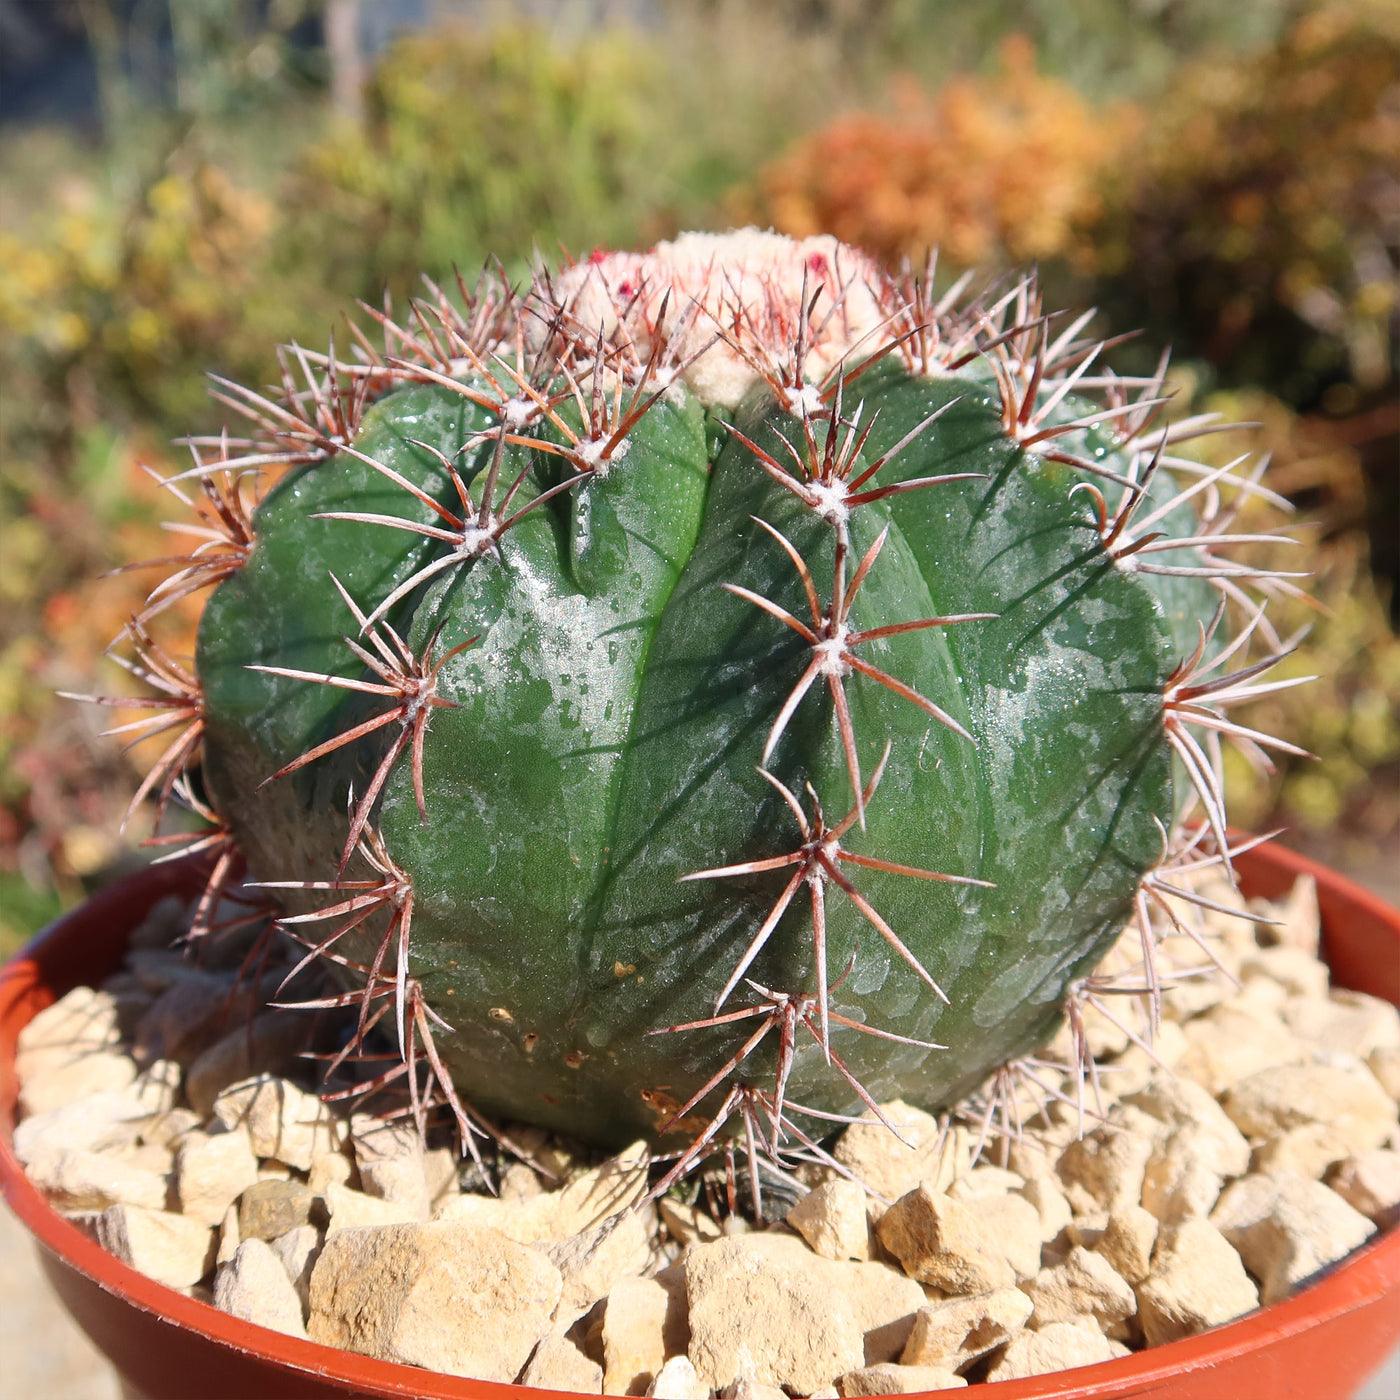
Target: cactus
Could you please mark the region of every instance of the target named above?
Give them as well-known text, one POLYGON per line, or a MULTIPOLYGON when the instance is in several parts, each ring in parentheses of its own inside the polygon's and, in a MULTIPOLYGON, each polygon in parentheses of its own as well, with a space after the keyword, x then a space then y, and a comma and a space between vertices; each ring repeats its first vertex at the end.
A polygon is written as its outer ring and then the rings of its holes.
POLYGON ((1022 1065, 1106 986, 1093 970, 1135 916, 1143 952, 1130 989, 1155 998, 1154 939, 1182 864, 1231 864, 1219 770, 1222 738, 1262 762, 1274 741, 1232 723, 1228 708, 1276 684, 1258 679, 1282 650, 1257 601, 1293 584, 1230 561, 1232 500, 1261 491, 1258 468, 1205 469, 1173 449, 1204 425, 1164 419, 1163 378, 1119 379, 1078 320, 1043 315, 1032 279, 965 304, 961 285, 935 301, 932 273, 892 275, 839 243, 750 233, 686 237, 645 254, 596 254, 519 294, 492 275, 454 301, 433 284, 403 326, 377 312, 383 348, 357 328, 354 358, 286 351, 282 387, 263 396, 220 381, 216 393, 253 422, 249 437, 192 439, 208 534, 130 627, 136 670, 160 690, 145 728, 174 731, 142 794, 201 802, 219 888, 240 848, 254 877, 285 903, 282 924, 336 980, 312 1005, 359 1008, 343 1056, 388 1041, 398 1054, 370 1085, 406 1084, 417 1112, 450 1107, 468 1147, 497 1119, 523 1120, 614 1146, 642 1134, 677 1157, 667 1181, 743 1128, 752 1150, 815 1149, 834 1120, 896 1097, 944 1111, 980 1092, 989 1110, 1022 1065), (208 586, 194 675, 162 656, 144 629, 168 600, 208 586), (198 753, 203 799, 184 775, 198 753))

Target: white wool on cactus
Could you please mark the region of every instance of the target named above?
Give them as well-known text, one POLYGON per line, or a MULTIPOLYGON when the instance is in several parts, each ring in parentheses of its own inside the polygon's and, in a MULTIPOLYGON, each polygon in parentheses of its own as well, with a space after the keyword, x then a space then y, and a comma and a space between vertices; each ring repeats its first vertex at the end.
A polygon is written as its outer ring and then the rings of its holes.
POLYGON ((778 375, 800 396, 803 382, 819 383, 848 353, 879 350, 887 318, 873 289, 882 284, 874 259, 826 234, 797 241, 774 232, 746 228, 721 234, 689 233, 657 245, 648 253, 617 252, 600 254, 562 270, 554 289, 578 323, 600 328, 608 339, 621 324, 633 342, 637 360, 646 363, 660 335, 666 338, 664 369, 684 366, 679 376, 704 404, 736 408, 758 379, 778 375), (801 365, 792 362, 799 342, 803 348, 801 365))

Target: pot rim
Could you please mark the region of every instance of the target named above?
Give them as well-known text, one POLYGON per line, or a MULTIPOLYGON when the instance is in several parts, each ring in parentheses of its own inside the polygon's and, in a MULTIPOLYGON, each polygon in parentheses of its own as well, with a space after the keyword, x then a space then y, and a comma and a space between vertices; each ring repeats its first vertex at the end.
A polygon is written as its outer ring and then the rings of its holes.
MULTIPOLYGON (((0 1187, 8 1203, 43 1248, 116 1299, 233 1350, 279 1365, 291 1373, 344 1384, 380 1396, 459 1400, 487 1396, 523 1400, 559 1392, 435 1373, 334 1348, 257 1326, 158 1283, 113 1257, 55 1210, 27 1178, 11 1149, 17 1104, 14 1037, 0 1031, 0 1187)), ((1364 1307, 1387 1291, 1400 1289, 1400 1228, 1393 1228, 1358 1250, 1316 1282, 1293 1296, 1197 1335, 1089 1366, 996 1384, 997 1400, 1091 1400, 1121 1393, 1125 1383, 1145 1389, 1170 1376, 1208 1368, 1364 1307)), ((25 1022, 53 998, 51 985, 66 979, 46 975, 42 963, 62 943, 76 937, 79 924, 111 917, 140 899, 148 907, 166 894, 191 895, 201 887, 208 862, 194 856, 152 866, 114 884, 37 934, 0 972, 0 1027, 22 1014, 25 1022)), ((1395 1001, 1400 1001, 1400 911, 1331 869, 1294 851, 1272 845, 1246 853, 1238 862, 1246 884, 1290 884, 1297 875, 1311 874, 1332 905, 1345 906, 1387 929, 1397 945, 1395 1001)))

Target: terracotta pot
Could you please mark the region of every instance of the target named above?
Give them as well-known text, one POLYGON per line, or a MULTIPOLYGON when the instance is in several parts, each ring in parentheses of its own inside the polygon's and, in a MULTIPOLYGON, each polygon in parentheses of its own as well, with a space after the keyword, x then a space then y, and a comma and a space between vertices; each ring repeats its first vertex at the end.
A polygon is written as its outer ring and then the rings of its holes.
MULTIPOLYGON (((120 964, 129 932, 156 900, 170 893, 192 894, 202 882, 202 868, 192 861, 154 867, 111 888, 43 932, 0 975, 0 1183, 12 1208, 38 1238, 44 1269, 72 1314, 120 1372, 129 1400, 188 1400, 192 1397, 424 1397, 492 1397, 534 1400, 547 1392, 442 1376, 323 1347, 242 1322, 153 1282, 114 1259, 61 1217, 28 1182, 10 1150, 16 1108, 15 1047, 19 1031, 35 1013, 79 982, 99 982, 120 964)), ((1333 1400, 1352 1395, 1400 1337, 1400 1230, 1391 1230, 1297 1296, 1200 1336, 1102 1364, 995 1386, 996 1400, 1106 1400, 1128 1396, 1178 1400, 1238 1400, 1246 1396, 1333 1400)), ((1280 848, 1253 851, 1238 863, 1246 892, 1269 896, 1285 893, 1298 872, 1317 876, 1325 950, 1336 983, 1400 1002, 1400 911, 1317 864, 1280 848)))

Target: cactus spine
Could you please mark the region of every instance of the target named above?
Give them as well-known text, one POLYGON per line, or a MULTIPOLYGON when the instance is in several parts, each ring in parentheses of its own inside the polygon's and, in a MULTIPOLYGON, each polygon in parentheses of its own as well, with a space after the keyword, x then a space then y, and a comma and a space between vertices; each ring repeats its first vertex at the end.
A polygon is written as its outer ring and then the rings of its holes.
POLYGON ((527 1120, 614 1145, 642 1133, 680 1154, 673 1176, 741 1124, 756 1151, 815 1144, 837 1117, 896 1096, 947 1109, 1038 1048, 1097 990, 1092 971, 1136 910, 1144 954, 1135 980, 1154 998, 1153 944, 1174 861, 1229 863, 1220 773, 1222 738, 1260 755, 1274 741, 1232 724, 1228 706, 1259 693, 1278 649, 1256 596, 1291 584, 1230 561, 1232 500, 1259 490, 1256 469, 1208 471, 1172 451, 1198 425, 1165 423, 1161 381, 1116 378, 1083 326, 1043 316, 1032 281, 983 301, 933 300, 932 277, 892 276, 832 239, 790 240, 747 232, 595 257, 519 294, 490 277, 455 303, 432 285, 405 326, 381 316, 382 350, 358 330, 355 358, 291 351, 280 393, 218 387, 255 425, 249 438, 196 441, 196 477, 212 501, 235 498, 255 475, 279 474, 247 529, 241 515, 151 601, 214 584, 199 630, 197 691, 153 661, 138 619, 131 631, 167 709, 188 720, 145 787, 164 801, 198 750, 221 856, 236 838, 254 874, 285 901, 284 926, 336 975, 340 989, 317 1003, 360 1007, 348 1053, 385 1034, 416 1108, 448 1103, 470 1147, 489 1119, 527 1120))

